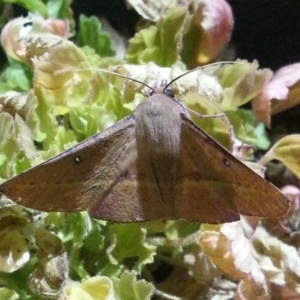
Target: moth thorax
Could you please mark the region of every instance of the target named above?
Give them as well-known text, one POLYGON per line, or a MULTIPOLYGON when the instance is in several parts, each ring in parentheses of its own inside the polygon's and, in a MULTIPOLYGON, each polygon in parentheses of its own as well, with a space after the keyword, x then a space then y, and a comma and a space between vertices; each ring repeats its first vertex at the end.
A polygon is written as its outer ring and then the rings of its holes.
POLYGON ((137 144, 145 147, 144 151, 149 151, 157 154, 162 153, 169 156, 175 155, 176 156, 179 150, 181 129, 181 120, 180 113, 182 113, 181 108, 173 99, 171 99, 164 95, 158 95, 156 94, 139 104, 135 111, 136 129, 136 134, 137 144))

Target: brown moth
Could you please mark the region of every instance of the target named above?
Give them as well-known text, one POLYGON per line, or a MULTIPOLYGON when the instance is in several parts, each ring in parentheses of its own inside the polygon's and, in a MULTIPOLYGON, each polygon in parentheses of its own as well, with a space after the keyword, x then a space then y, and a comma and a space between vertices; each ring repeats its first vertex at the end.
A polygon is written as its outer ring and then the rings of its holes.
POLYGON ((0 191, 18 204, 37 210, 51 212, 57 211, 70 212, 89 210, 90 217, 117 222, 128 222, 181 219, 206 223, 221 223, 239 220, 241 215, 275 218, 286 215, 290 207, 290 202, 276 187, 258 175, 236 158, 232 154, 203 131, 190 119, 182 103, 166 95, 166 88, 157 90, 138 105, 132 115, 128 116, 109 128, 45 162, 10 179, 0 185, 0 191))

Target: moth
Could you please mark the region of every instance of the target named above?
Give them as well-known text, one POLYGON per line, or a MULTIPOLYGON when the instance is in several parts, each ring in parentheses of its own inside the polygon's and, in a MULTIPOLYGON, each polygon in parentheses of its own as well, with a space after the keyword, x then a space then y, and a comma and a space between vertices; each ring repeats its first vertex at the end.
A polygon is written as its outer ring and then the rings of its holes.
POLYGON ((52 212, 71 212, 87 210, 92 218, 118 222, 131 222, 161 220, 175 220, 180 219, 205 223, 221 223, 239 220, 241 215, 277 218, 286 215, 290 207, 290 202, 276 187, 258 175, 202 130, 191 120, 185 108, 181 102, 168 95, 167 86, 156 90, 135 108, 134 112, 114 125, 58 155, 8 180, 0 185, 0 191, 20 205, 41 211, 52 212))

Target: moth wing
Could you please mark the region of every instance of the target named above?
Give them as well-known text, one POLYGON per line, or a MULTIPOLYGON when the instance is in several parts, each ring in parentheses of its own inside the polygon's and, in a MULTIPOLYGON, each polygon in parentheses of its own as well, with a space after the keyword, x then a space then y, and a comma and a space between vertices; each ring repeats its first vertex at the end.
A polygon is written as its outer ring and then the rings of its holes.
POLYGON ((138 145, 134 134, 131 141, 132 147, 124 151, 120 157, 120 163, 111 166, 117 170, 115 176, 106 176, 107 180, 113 178, 111 182, 106 185, 110 187, 105 189, 105 193, 100 193, 99 184, 101 181, 97 175, 90 180, 89 187, 84 193, 83 198, 98 198, 89 209, 90 215, 94 218, 119 222, 126 222, 149 221, 166 219, 167 204, 162 201, 161 191, 157 183, 156 173, 151 163, 151 159, 149 155, 149 146, 139 139, 138 145))
MULTIPOLYGON (((115 163, 109 165, 104 177, 99 174, 104 171, 101 165, 98 171, 93 172, 95 175, 87 182, 87 187, 82 196, 82 200, 89 199, 96 199, 90 207, 89 212, 92 217, 99 219, 117 222, 131 222, 160 220, 165 218, 166 212, 165 203, 162 202, 160 192, 153 169, 141 158, 141 151, 147 153, 147 145, 141 144, 137 146, 135 134, 132 134, 130 142, 131 146, 123 149, 115 163), (105 188, 101 187, 104 183, 105 188)), ((109 163, 111 159, 108 155, 107 159, 109 163)))
POLYGON ((182 120, 181 143, 177 171, 177 177, 175 187, 175 210, 178 217, 184 219, 192 221, 197 221, 205 223, 221 223, 234 221, 239 219, 239 214, 243 215, 275 218, 284 216, 288 211, 290 206, 290 202, 277 188, 267 181, 262 178, 236 158, 222 146, 215 141, 200 129, 190 120, 186 116, 182 115, 182 120))
POLYGON ((24 172, 8 180, 0 185, 1 192, 19 204, 37 210, 51 212, 58 211, 71 212, 88 210, 90 214, 94 218, 119 222, 130 222, 160 219, 164 218, 164 208, 160 206, 160 195, 155 179, 148 170, 142 171, 137 176, 137 151, 135 135, 135 122, 133 116, 129 116, 111 127, 43 163, 24 172))
POLYGON ((130 116, 120 121, 115 125, 90 138, 41 164, 30 169, 8 180, 0 185, 0 191, 7 196, 19 204, 34 209, 44 211, 74 211, 87 210, 97 199, 92 198, 85 195, 90 188, 89 184, 97 184, 99 188, 98 195, 104 194, 115 179, 119 174, 118 164, 126 160, 130 153, 130 141, 134 132, 135 124, 133 117, 130 116), (97 178, 100 183, 95 183, 97 178))

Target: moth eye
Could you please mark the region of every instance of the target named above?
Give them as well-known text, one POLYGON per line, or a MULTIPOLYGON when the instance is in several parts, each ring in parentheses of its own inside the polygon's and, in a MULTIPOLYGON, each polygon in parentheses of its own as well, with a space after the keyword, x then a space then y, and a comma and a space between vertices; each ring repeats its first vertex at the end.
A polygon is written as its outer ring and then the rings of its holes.
POLYGON ((150 90, 147 94, 148 96, 152 96, 154 94, 154 90, 150 90))
POLYGON ((166 89, 165 91, 165 95, 169 97, 174 98, 174 94, 172 90, 170 89, 166 89))

